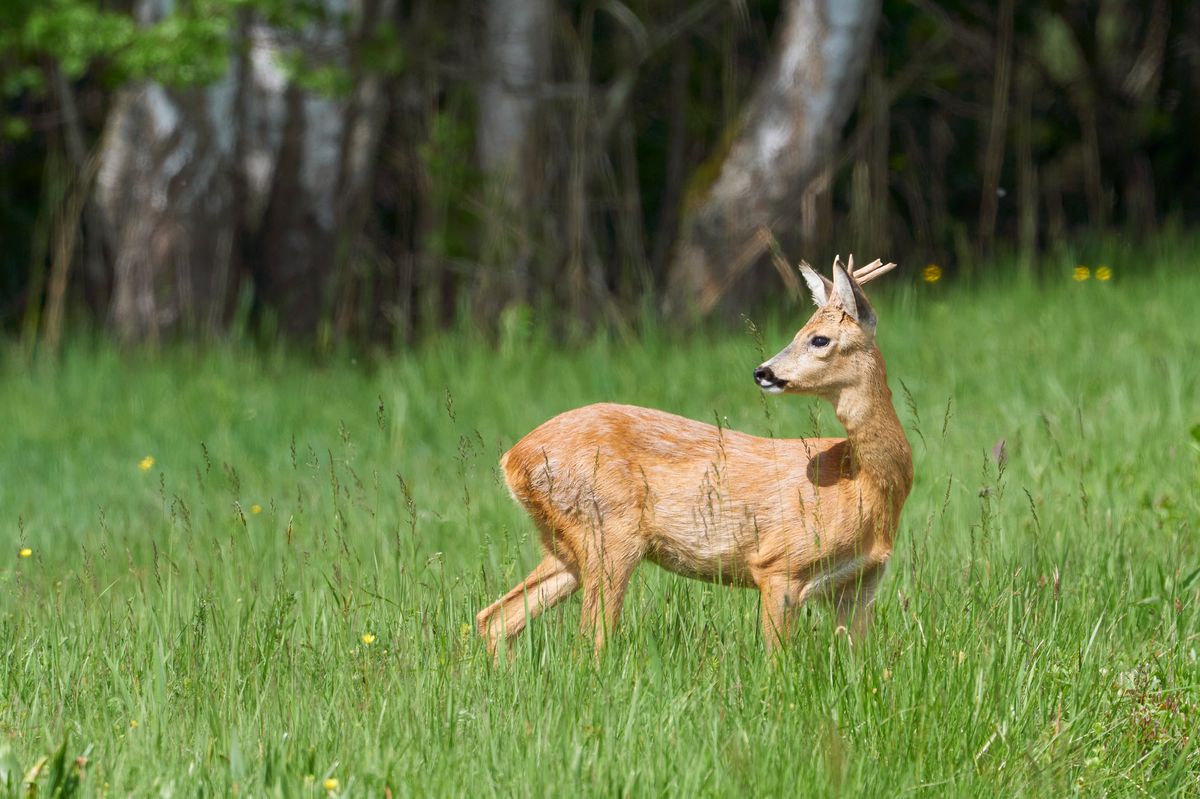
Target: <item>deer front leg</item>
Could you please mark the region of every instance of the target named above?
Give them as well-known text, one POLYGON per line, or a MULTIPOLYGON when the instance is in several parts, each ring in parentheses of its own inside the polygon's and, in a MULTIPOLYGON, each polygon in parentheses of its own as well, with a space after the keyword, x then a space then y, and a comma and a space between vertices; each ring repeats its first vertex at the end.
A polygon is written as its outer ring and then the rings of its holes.
POLYGON ((760 580, 758 584, 761 596, 761 623, 765 646, 768 652, 773 652, 790 637, 795 616, 800 603, 800 587, 798 581, 788 576, 768 576, 760 580))
POLYGON ((871 567, 838 589, 834 598, 837 617, 837 630, 848 634, 852 642, 864 639, 870 627, 874 614, 874 596, 884 570, 883 565, 871 567))

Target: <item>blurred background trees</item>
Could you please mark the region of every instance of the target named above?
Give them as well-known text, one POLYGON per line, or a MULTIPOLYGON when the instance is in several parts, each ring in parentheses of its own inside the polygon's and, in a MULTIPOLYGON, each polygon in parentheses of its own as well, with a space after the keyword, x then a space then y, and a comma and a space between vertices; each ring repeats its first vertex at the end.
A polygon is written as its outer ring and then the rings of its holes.
POLYGON ((398 343, 465 316, 485 326, 532 305, 566 328, 625 323, 649 307, 682 315, 737 308, 793 289, 773 266, 767 227, 788 254, 817 261, 848 251, 969 272, 1001 250, 1032 273, 1042 252, 1083 237, 1108 234, 1142 237, 1195 222, 1200 210, 1200 9, 1183 0, 1060 2, 893 0, 411 0, 9 0, 0 17, 0 326, 53 348, 69 326, 100 325, 127 342, 224 335, 233 327, 309 340, 398 343))

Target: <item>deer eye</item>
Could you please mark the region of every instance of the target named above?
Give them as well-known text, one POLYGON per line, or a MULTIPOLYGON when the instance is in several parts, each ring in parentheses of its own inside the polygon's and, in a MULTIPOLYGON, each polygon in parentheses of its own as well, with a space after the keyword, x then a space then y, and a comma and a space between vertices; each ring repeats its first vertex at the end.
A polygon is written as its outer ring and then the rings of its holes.
POLYGON ((819 335, 811 338, 810 343, 812 347, 821 348, 827 346, 830 342, 829 337, 819 335))

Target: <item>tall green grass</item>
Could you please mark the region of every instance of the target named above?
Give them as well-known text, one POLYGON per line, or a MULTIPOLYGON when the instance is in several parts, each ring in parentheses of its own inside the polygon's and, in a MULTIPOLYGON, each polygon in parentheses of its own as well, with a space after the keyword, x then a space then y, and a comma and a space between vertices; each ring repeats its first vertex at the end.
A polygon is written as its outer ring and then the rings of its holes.
MULTIPOLYGON (((1068 263, 1050 284, 879 291, 880 335, 899 411, 915 448, 916 481, 869 640, 850 647, 818 606, 804 612, 797 637, 775 663, 762 654, 755 593, 691 582, 645 565, 636 574, 619 634, 598 663, 578 630, 578 599, 534 622, 511 663, 494 670, 472 631, 473 613, 521 578, 537 557, 535 531, 504 490, 495 460, 509 444, 552 414, 599 399, 644 404, 766 435, 835 434, 833 414, 813 399, 762 397, 749 379, 761 349, 751 333, 603 337, 569 350, 513 323, 497 343, 455 334, 377 362, 315 364, 274 352, 225 349, 125 356, 106 346, 74 342, 56 365, 31 366, 10 352, 0 377, 0 787, 23 796, 25 778, 85 795, 519 795, 1025 796, 1194 795, 1199 791, 1200 409, 1200 275, 1179 258, 1139 276, 1073 283, 1068 263)), ((768 355, 783 345, 808 311, 758 325, 768 355)))

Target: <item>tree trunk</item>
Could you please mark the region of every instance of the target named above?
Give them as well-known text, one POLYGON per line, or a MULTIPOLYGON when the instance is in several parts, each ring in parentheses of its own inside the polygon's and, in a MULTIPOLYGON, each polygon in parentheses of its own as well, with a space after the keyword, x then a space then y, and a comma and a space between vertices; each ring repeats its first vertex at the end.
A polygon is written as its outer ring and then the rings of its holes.
POLYGON ((532 238, 538 219, 537 206, 533 204, 539 193, 539 151, 537 129, 539 97, 549 76, 553 7, 551 0, 487 0, 484 7, 484 42, 481 67, 482 79, 478 96, 477 155, 481 169, 488 178, 488 212, 485 219, 484 259, 492 267, 485 279, 481 297, 496 299, 495 292, 512 297, 525 298, 530 288, 533 255, 532 238), (494 274, 503 268, 507 274, 494 274))
MULTIPOLYGON (((282 331, 296 335, 310 335, 332 311, 337 267, 347 260, 338 246, 355 233, 376 155, 385 104, 377 75, 351 73, 355 83, 348 98, 339 99, 303 89, 291 82, 279 62, 285 35, 262 23, 248 19, 233 49, 246 51, 216 85, 177 91, 153 83, 121 92, 104 134, 97 198, 113 234, 114 282, 109 321, 124 341, 154 340, 173 332, 217 333, 227 323, 236 293, 241 252, 247 254, 259 299, 276 310, 282 331)), ((349 38, 370 30, 394 4, 394 0, 374 0, 353 4, 354 27, 342 23, 340 0, 321 0, 329 9, 329 21, 311 26, 302 34, 301 49, 322 54, 322 62, 351 70, 349 38)), ((168 0, 141 0, 138 19, 148 23, 168 12, 168 0)))
MULTIPOLYGON (((218 84, 204 88, 171 91, 153 82, 122 91, 108 120, 101 149, 96 201, 112 236, 113 284, 108 321, 122 341, 156 340, 168 332, 182 331, 203 334, 219 329, 228 316, 235 287, 235 251, 237 216, 234 200, 235 92, 238 76, 234 67, 218 84)), ((164 0, 142 0, 138 6, 139 21, 149 23, 168 13, 170 4, 164 0)))
MULTIPOLYGON (((373 0, 352 4, 355 22, 349 29, 337 20, 337 0, 324 0, 333 20, 307 32, 301 48, 325 53, 325 60, 351 72, 353 90, 346 98, 327 97, 286 82, 271 44, 270 29, 252 30, 251 39, 263 54, 252 56, 245 113, 258 133, 247 136, 247 159, 242 173, 270 172, 269 180, 258 178, 248 186, 248 203, 263 208, 261 221, 256 220, 252 266, 259 298, 277 314, 280 328, 291 336, 311 336, 322 321, 332 322, 339 289, 350 292, 348 268, 353 258, 353 242, 360 229, 388 101, 379 76, 365 71, 355 73, 351 57, 355 39, 366 35, 391 13, 395 0, 373 0), (265 100, 277 111, 255 118, 255 111, 265 100)), ((348 318, 337 322, 341 328, 350 324, 348 318)))
POLYGON ((252 266, 259 298, 277 314, 280 328, 292 336, 311 334, 323 318, 328 319, 332 312, 338 230, 337 195, 342 151, 346 141, 345 112, 341 102, 326 98, 312 97, 291 85, 284 90, 281 141, 260 233, 255 239, 252 266))
POLYGON ((669 277, 667 302, 672 311, 708 313, 721 301, 742 301, 754 293, 743 277, 762 252, 754 231, 795 217, 805 188, 832 156, 841 130, 855 104, 880 11, 880 0, 786 0, 773 56, 750 102, 715 182, 699 202, 686 210, 669 277))

